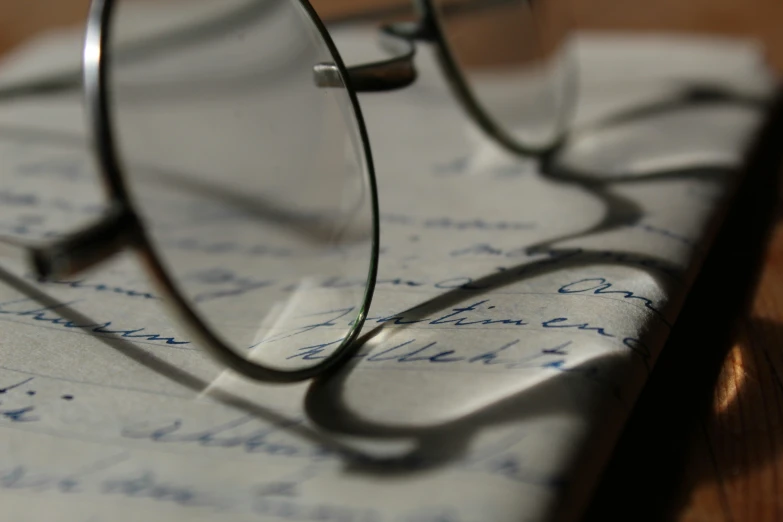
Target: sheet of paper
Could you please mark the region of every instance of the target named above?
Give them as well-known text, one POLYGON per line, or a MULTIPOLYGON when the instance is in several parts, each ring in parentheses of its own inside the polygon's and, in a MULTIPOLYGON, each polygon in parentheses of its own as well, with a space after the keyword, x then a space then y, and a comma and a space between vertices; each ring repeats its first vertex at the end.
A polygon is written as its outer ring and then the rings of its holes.
MULTIPOLYGON (((585 35, 575 45, 583 73, 578 126, 584 128, 617 110, 655 102, 665 108, 646 117, 596 131, 562 156, 565 163, 607 175, 602 183, 579 183, 541 174, 533 160, 511 156, 480 135, 453 101, 428 52, 418 57, 421 81, 404 91, 361 97, 378 169, 383 249, 376 293, 364 331, 367 341, 347 369, 324 381, 280 386, 253 384, 224 372, 172 323, 135 257, 126 254, 84 277, 41 284, 22 266, 8 265, 0 290, 0 496, 6 518, 19 521, 236 520, 467 522, 573 519, 582 511, 618 434, 664 342, 712 236, 746 148, 763 115, 763 104, 719 103, 666 111, 690 83, 724 85, 748 98, 763 100, 771 86, 754 47, 742 43, 648 37, 585 35), (635 179, 616 179, 616 171, 639 173, 635 179)), ((87 142, 78 95, 10 104, 0 109, 0 227, 5 235, 45 238, 79 227, 101 212, 101 192, 87 142)), ((215 265, 247 253, 246 245, 221 246, 194 223, 192 248, 216 252, 215 265)), ((348 55, 375 44, 372 30, 342 30, 337 41, 348 55)), ((228 277, 213 284, 227 295, 248 282, 228 277)), ((325 327, 345 318, 327 307, 318 320, 325 327)), ((361 278, 316 281, 324 287, 361 284, 361 278)), ((307 349, 296 352, 302 357, 319 355, 307 349)), ((25 60, 47 59, 32 52, 25 60)))

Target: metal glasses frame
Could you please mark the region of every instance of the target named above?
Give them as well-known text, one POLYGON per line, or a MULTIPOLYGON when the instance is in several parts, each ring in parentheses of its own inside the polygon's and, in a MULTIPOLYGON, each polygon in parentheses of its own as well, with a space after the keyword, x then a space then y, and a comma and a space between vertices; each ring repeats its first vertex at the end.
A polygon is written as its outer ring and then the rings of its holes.
MULTIPOLYGON (((390 59, 346 68, 325 26, 307 0, 295 0, 311 20, 331 54, 333 62, 313 65, 314 81, 320 87, 344 87, 348 94, 361 140, 373 215, 371 257, 365 291, 358 316, 341 344, 332 355, 313 367, 291 371, 277 370, 245 359, 220 340, 196 314, 166 271, 139 218, 123 178, 123 167, 117 150, 112 123, 111 94, 108 79, 112 57, 108 50, 112 27, 112 17, 118 0, 92 0, 88 17, 83 54, 83 88, 95 155, 109 201, 107 212, 92 225, 53 243, 32 245, 9 238, 0 238, 0 250, 23 257, 40 279, 69 277, 105 261, 125 249, 136 250, 173 316, 217 361, 254 380, 283 383, 310 379, 341 364, 352 352, 353 344, 362 329, 374 293, 379 257, 379 215, 376 180, 368 135, 356 93, 384 91, 402 88, 414 82, 417 75, 414 65, 417 41, 433 44, 441 67, 456 98, 466 112, 486 134, 507 149, 516 153, 537 155, 546 150, 527 147, 513 138, 489 116, 471 90, 448 45, 432 0, 413 0, 419 17, 416 21, 382 26, 382 46, 394 54, 390 59)), ((55 82, 52 88, 40 90, 45 93, 74 87, 66 82, 55 82)))

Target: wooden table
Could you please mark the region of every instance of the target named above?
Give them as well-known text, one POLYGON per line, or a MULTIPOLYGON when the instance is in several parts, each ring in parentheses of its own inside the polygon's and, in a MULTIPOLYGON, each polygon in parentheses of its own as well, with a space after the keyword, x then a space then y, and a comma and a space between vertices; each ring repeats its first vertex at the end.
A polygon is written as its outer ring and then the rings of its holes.
MULTIPOLYGON (((783 521, 783 218, 776 153, 783 145, 783 134, 750 169, 750 176, 700 276, 668 344, 632 416, 587 515, 587 520, 677 520, 685 522, 783 521)), ((639 30, 667 29, 756 35, 767 45, 769 62, 783 73, 783 3, 779 0, 548 0, 552 2, 571 2, 576 26, 599 29, 621 28, 639 30)), ((62 25, 82 18, 89 0, 0 0, 0 52, 4 52, 47 25, 62 25)), ((324 18, 367 9, 396 16, 406 14, 406 0, 312 0, 324 18)))

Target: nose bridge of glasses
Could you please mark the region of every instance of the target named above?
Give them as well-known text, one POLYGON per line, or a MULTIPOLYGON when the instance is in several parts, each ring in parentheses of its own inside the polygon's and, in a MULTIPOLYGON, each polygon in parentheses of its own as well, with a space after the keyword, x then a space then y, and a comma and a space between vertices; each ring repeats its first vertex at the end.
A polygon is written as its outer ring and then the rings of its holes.
POLYGON ((37 276, 46 279, 53 279, 71 276, 104 261, 134 243, 141 230, 136 217, 126 208, 117 207, 112 209, 90 226, 54 242, 44 245, 31 248, 32 263, 37 276))
MULTIPOLYGON (((380 44, 384 51, 388 52, 392 57, 384 60, 351 66, 347 67, 348 83, 356 92, 376 92, 393 90, 403 88, 411 84, 416 80, 417 74, 413 61, 416 51, 414 40, 427 38, 418 23, 402 23, 382 26, 380 44)), ((315 85, 323 88, 338 87, 345 87, 346 83, 341 74, 338 66, 332 63, 320 63, 313 66, 315 85)))

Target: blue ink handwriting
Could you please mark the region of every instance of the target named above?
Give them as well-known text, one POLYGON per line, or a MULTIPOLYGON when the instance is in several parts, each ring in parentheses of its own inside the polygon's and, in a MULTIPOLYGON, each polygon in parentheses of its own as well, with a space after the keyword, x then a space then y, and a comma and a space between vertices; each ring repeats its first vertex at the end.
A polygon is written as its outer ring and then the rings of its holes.
POLYGON ((7 315, 27 318, 31 320, 58 326, 68 329, 77 329, 97 334, 115 335, 128 339, 137 339, 150 342, 158 342, 168 345, 182 346, 190 344, 190 341, 181 341, 172 336, 165 336, 155 333, 148 333, 144 327, 133 329, 110 329, 114 321, 108 321, 101 323, 91 323, 81 324, 62 317, 47 315, 47 312, 55 311, 60 308, 68 307, 79 301, 74 301, 45 306, 37 306, 30 308, 24 306, 17 310, 8 307, 27 302, 35 302, 31 297, 17 300, 0 303, 0 315, 7 315))
POLYGON ((651 311, 666 325, 670 327, 672 326, 650 298, 638 295, 631 291, 614 289, 613 284, 600 276, 595 278, 586 278, 563 285, 558 289, 558 293, 563 294, 583 294, 620 296, 623 299, 636 302, 640 302, 646 308, 651 311))

